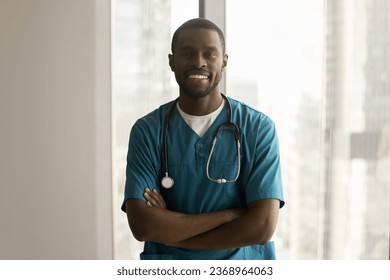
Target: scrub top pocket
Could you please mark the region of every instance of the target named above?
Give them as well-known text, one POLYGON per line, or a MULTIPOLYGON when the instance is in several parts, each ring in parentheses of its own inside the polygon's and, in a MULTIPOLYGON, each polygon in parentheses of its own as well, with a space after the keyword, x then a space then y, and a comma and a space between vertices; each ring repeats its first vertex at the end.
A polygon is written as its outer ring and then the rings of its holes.
MULTIPOLYGON (((245 207, 245 203, 240 185, 239 179, 234 182, 220 184, 220 183, 213 182, 211 187, 213 188, 215 192, 221 194, 220 201, 222 209, 231 208, 236 208, 245 207)), ((214 176, 213 179, 224 178, 228 180, 232 180, 235 178, 238 171, 238 166, 237 162, 232 162, 221 164, 215 163, 212 165, 210 165, 210 176, 214 176)))
POLYGON ((221 188, 223 188, 223 196, 222 198, 223 208, 241 208, 246 206, 242 195, 240 186, 236 184, 232 183, 228 183, 226 184, 222 184, 221 188))

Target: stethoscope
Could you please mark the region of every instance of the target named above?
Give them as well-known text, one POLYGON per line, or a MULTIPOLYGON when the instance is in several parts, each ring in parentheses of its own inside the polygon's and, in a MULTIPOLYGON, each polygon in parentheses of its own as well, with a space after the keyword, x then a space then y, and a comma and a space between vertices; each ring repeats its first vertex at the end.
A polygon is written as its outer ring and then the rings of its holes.
MULTIPOLYGON (((232 109, 231 104, 227 97, 223 93, 222 95, 228 104, 229 110, 229 116, 227 121, 219 126, 215 132, 213 140, 211 149, 208 158, 206 166, 206 175, 209 180, 220 184, 229 183, 235 182, 238 178, 240 173, 241 164, 240 157, 240 130, 237 124, 232 122, 232 109), (229 126, 233 126, 234 130, 236 142, 237 154, 237 163, 238 161, 237 173, 234 179, 219 178, 215 179, 210 177, 209 172, 209 167, 213 152, 217 141, 218 135, 220 131, 229 126)), ((166 117, 165 122, 163 134, 164 165, 164 169, 165 175, 161 181, 161 186, 167 189, 172 188, 174 184, 174 180, 169 176, 168 169, 168 157, 167 136, 167 132, 171 115, 179 99, 178 97, 173 103, 166 117)))

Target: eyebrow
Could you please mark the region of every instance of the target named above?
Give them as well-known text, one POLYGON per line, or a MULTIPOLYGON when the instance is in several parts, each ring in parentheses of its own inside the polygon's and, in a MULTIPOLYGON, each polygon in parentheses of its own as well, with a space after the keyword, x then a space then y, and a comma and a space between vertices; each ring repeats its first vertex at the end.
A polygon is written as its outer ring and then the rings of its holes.
MULTIPOLYGON (((181 46, 183 47, 179 47, 178 51, 179 49, 179 51, 188 50, 194 50, 195 48, 191 46, 181 46)), ((210 46, 208 47, 203 48, 206 50, 217 51, 218 51, 218 47, 210 46)))

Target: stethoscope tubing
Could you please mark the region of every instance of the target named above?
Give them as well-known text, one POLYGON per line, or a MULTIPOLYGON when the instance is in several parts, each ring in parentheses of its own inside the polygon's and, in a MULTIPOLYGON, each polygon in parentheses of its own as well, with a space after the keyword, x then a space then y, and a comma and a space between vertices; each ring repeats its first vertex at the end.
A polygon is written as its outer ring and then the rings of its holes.
MULTIPOLYGON (((240 154, 241 147, 240 140, 240 129, 237 124, 232 122, 232 109, 231 104, 227 97, 223 94, 221 94, 226 101, 228 105, 229 109, 229 116, 228 121, 219 126, 215 133, 210 152, 207 162, 206 167, 206 175, 209 180, 215 182, 222 184, 227 183, 235 182, 238 178, 240 174, 241 165, 240 154), (235 136, 237 152, 237 160, 238 164, 237 173, 234 179, 229 180, 229 179, 222 178, 214 179, 210 177, 209 171, 209 167, 211 159, 220 131, 227 126, 233 126, 235 132, 235 136)), ((169 121, 173 111, 179 99, 178 97, 173 103, 166 117, 164 125, 163 136, 163 146, 164 168, 164 176, 161 181, 161 185, 165 188, 168 189, 172 187, 175 181, 169 176, 168 163, 168 154, 167 137, 167 133, 169 126, 169 121)))

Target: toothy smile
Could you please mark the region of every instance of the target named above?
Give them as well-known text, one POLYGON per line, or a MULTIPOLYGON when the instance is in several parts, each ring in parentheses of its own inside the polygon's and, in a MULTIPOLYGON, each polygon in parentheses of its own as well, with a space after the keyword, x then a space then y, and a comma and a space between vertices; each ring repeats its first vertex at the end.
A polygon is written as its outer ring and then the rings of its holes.
POLYGON ((193 79, 208 79, 208 76, 195 74, 191 74, 193 75, 188 75, 188 78, 193 79))

